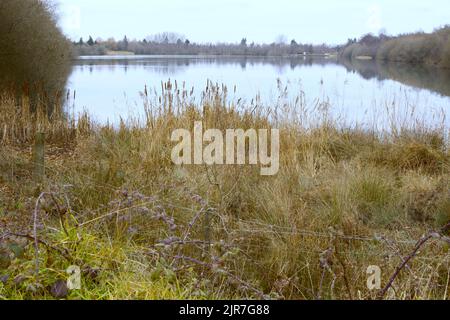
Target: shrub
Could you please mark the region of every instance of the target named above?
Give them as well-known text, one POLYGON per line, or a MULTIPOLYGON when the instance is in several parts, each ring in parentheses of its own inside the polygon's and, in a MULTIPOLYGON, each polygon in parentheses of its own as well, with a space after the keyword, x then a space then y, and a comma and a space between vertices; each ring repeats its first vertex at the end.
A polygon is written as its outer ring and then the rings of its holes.
POLYGON ((35 89, 46 92, 47 96, 51 96, 59 90, 64 88, 66 79, 70 69, 70 63, 71 53, 70 44, 56 25, 56 21, 52 6, 49 2, 40 0, 2 0, 0 14, 0 84, 5 88, 12 88, 27 93, 35 89))
POLYGON ((393 38, 376 41, 371 37, 364 37, 358 43, 354 43, 344 48, 341 55, 345 58, 354 58, 357 56, 370 56, 375 57, 380 60, 410 63, 415 64, 419 64, 438 65, 442 67, 450 67, 450 27, 446 26, 430 34, 422 33, 403 35, 393 38))

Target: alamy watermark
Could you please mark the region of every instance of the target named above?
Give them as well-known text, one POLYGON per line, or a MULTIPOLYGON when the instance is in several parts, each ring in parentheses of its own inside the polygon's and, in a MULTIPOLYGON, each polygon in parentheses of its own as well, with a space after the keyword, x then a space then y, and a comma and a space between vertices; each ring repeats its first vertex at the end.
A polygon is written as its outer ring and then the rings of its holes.
POLYGON ((66 269, 66 273, 69 275, 67 281, 67 288, 70 290, 80 290, 81 288, 81 270, 79 266, 71 266, 66 269))
POLYGON ((372 265, 367 268, 366 272, 368 276, 367 281, 367 288, 370 290, 377 290, 381 289, 381 278, 382 272, 380 267, 376 265, 372 265))
POLYGON ((174 164, 181 165, 246 165, 261 165, 261 175, 266 176, 276 175, 279 170, 279 154, 280 148, 279 133, 279 129, 271 129, 269 135, 269 129, 250 129, 246 130, 240 129, 228 129, 223 132, 218 129, 210 129, 203 131, 203 122, 198 121, 194 123, 193 136, 188 129, 178 129, 173 131, 171 137, 171 142, 179 142, 172 150, 171 158, 174 164))

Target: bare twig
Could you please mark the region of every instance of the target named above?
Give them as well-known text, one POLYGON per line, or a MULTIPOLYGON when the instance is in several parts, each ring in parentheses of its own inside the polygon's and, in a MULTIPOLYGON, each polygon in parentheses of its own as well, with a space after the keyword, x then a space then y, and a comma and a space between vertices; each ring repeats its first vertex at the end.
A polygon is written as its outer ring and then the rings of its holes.
POLYGON ((39 195, 39 196, 37 200, 36 199, 35 208, 33 214, 33 236, 34 240, 35 256, 35 273, 38 274, 39 272, 39 241, 37 235, 37 227, 38 213, 40 209, 40 202, 43 198, 45 196, 45 192, 44 192, 39 195))
POLYGON ((388 290, 392 287, 393 283, 402 270, 407 265, 409 261, 413 259, 424 244, 433 238, 437 238, 442 239, 447 242, 447 237, 443 236, 443 234, 450 230, 450 222, 438 231, 434 231, 423 237, 418 241, 414 249, 402 262, 396 269, 394 273, 391 277, 387 285, 379 292, 378 297, 379 299, 383 299, 388 290))
POLYGON ((27 239, 34 242, 36 245, 36 242, 43 245, 47 248, 57 252, 63 257, 70 262, 74 262, 74 259, 69 253, 66 249, 63 250, 51 245, 45 241, 37 238, 35 236, 27 234, 19 233, 11 233, 6 233, 5 237, 11 236, 23 238, 27 239))
POLYGON ((183 239, 185 241, 187 240, 191 233, 191 231, 193 227, 204 211, 205 209, 203 206, 196 214, 190 222, 184 234, 183 239))
POLYGON ((333 292, 335 283, 337 277, 331 267, 332 263, 332 258, 334 251, 332 247, 331 247, 326 250, 320 254, 320 260, 319 258, 320 266, 322 269, 322 273, 319 285, 319 289, 317 297, 319 301, 322 297, 322 291, 323 283, 326 271, 328 271, 333 277, 333 279, 331 285, 331 292, 333 292))
POLYGON ((68 235, 68 232, 64 224, 62 217, 63 213, 59 204, 55 196, 55 193, 51 192, 42 192, 39 196, 36 201, 35 206, 33 213, 33 237, 35 253, 35 273, 38 274, 39 272, 39 243, 45 244, 38 239, 37 232, 38 216, 40 209, 41 202, 45 196, 49 196, 54 203, 58 212, 58 216, 59 216, 62 227, 66 235, 68 235))
MULTIPOLYGON (((404 262, 405 258, 401 255, 401 251, 400 250, 393 241, 390 240, 383 236, 382 236, 379 238, 386 242, 387 246, 393 251, 395 252, 402 262, 404 262)), ((405 267, 411 274, 415 279, 416 277, 412 270, 408 264, 406 264, 405 267)))

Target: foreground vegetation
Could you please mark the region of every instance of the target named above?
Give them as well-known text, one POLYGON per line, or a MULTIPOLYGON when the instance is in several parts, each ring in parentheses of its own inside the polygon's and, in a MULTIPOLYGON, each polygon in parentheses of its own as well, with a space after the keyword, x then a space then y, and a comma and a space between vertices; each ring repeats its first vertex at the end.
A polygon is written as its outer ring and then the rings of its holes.
POLYGON ((363 37, 358 41, 350 41, 341 51, 341 56, 347 59, 354 59, 368 57, 375 59, 393 62, 399 62, 415 64, 421 64, 437 66, 445 68, 450 68, 450 27, 446 26, 435 30, 433 33, 417 33, 402 35, 395 37, 391 37, 384 35, 377 36, 367 35, 363 37))
MULTIPOLYGON (((96 124, 86 115, 80 115, 76 122, 56 111, 50 120, 42 112, 30 113, 26 99, 21 99, 20 106, 14 98, 3 96, 0 101, 0 299, 68 298, 73 299, 144 299, 267 298, 302 299, 373 299, 379 297, 379 290, 370 291, 366 286, 368 265, 378 265, 382 271, 382 286, 386 286, 395 270, 413 250, 418 239, 432 230, 439 230, 450 221, 450 175, 447 127, 428 128, 417 124, 406 128, 394 123, 385 132, 339 125, 327 114, 325 102, 306 108, 301 99, 272 108, 226 103, 226 89, 209 85, 201 105, 193 105, 184 89, 167 82, 159 98, 143 93, 146 118, 125 120, 117 127, 96 124), (189 128, 200 119, 207 128, 281 128, 280 172, 274 177, 262 177, 257 166, 174 166, 169 158, 173 144, 169 137, 174 129, 189 128), (32 148, 36 131, 45 131, 47 144, 44 182, 32 176, 35 169, 32 148), (82 286, 80 290, 66 290, 67 268, 72 265, 81 266, 82 286)), ((427 241, 400 272, 382 299, 448 299, 450 276, 447 230, 442 230, 427 241)))

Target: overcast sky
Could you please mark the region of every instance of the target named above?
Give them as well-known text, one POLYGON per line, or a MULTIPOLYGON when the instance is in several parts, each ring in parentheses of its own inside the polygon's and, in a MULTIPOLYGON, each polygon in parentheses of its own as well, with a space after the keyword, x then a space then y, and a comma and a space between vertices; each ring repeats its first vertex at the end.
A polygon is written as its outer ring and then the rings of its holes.
POLYGON ((89 36, 105 38, 112 37, 119 39, 126 35, 130 38, 142 39, 148 35, 166 31, 181 33, 194 42, 238 42, 245 36, 249 42, 266 43, 273 42, 281 34, 286 36, 289 40, 295 38, 298 42, 339 44, 350 38, 358 37, 368 32, 377 33, 384 28, 390 35, 421 30, 429 32, 439 25, 450 24, 450 0, 315 0, 311 1, 301 0, 122 0, 56 0, 59 4, 60 25, 66 34, 73 39, 85 38, 89 36))

